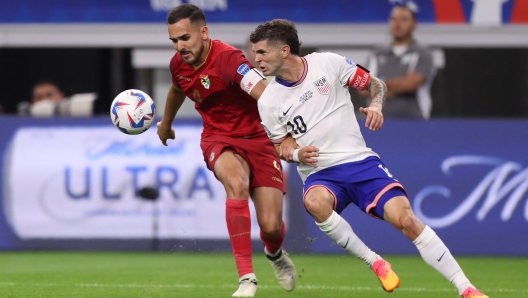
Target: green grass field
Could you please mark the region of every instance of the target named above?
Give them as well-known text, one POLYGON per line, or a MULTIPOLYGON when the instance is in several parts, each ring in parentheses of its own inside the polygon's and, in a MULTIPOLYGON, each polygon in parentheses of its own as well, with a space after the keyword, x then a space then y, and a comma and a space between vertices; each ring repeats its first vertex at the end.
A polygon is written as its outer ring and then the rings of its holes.
MULTIPOLYGON (((237 288, 237 276, 233 258, 230 254, 202 253, 131 253, 109 252, 0 252, 0 297, 229 297, 237 288)), ((296 265, 299 276, 297 287, 293 292, 287 293, 278 286, 270 266, 262 254, 255 254, 254 266, 259 282, 257 297, 446 297, 458 297, 453 287, 440 275, 428 266, 418 257, 386 256, 401 279, 401 287, 392 294, 385 293, 381 288, 376 277, 363 263, 352 257, 340 255, 321 256, 315 255, 290 255, 296 265)), ((471 280, 491 297, 528 297, 528 258, 475 258, 459 257, 458 261, 471 280)))

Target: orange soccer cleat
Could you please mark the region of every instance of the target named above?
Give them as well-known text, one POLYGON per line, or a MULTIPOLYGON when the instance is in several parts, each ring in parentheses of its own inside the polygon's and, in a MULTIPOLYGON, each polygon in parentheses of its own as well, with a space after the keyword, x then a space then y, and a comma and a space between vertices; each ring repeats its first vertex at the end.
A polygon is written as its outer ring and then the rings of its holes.
POLYGON ((481 293, 481 292, 474 288, 468 287, 463 293, 461 296, 464 298, 490 298, 486 295, 481 293))
POLYGON ((373 270, 379 279, 382 286, 385 291, 391 293, 395 289, 399 287, 400 283, 400 279, 392 269, 390 263, 382 259, 375 262, 372 267, 373 270))

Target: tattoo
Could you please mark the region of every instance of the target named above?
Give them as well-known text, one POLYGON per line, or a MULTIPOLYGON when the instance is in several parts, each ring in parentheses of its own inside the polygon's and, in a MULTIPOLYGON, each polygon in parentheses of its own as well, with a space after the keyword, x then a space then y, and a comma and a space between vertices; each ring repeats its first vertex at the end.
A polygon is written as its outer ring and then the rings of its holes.
POLYGON ((378 104, 382 107, 384 105, 386 101, 386 97, 387 89, 386 84, 382 81, 375 77, 371 77, 366 89, 369 91, 372 99, 372 103, 378 104))

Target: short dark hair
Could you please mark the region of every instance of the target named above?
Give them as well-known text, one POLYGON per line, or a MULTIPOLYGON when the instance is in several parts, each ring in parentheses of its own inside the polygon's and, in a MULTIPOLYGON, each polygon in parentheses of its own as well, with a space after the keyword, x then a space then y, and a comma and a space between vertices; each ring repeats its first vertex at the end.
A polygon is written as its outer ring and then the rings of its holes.
POLYGON ((51 85, 55 87, 60 91, 62 92, 62 90, 58 84, 54 81, 46 78, 42 79, 37 80, 33 86, 34 87, 42 85, 51 85))
POLYGON ((408 10, 411 14, 413 20, 416 21, 417 15, 417 9, 413 6, 409 4, 400 4, 398 3, 394 5, 394 8, 399 7, 397 8, 402 8, 408 10))
POLYGON ((290 52, 295 55, 299 55, 300 51, 301 43, 299 40, 297 30, 295 25, 293 22, 283 19, 275 19, 259 25, 250 35, 250 41, 255 44, 261 41, 265 40, 269 42, 282 43, 288 45, 290 48, 290 52))
POLYGON ((186 3, 178 6, 173 9, 168 13, 167 18, 167 24, 171 25, 176 23, 183 19, 189 19, 192 25, 193 24, 199 23, 206 26, 206 20, 204 12, 200 8, 194 5, 186 3))

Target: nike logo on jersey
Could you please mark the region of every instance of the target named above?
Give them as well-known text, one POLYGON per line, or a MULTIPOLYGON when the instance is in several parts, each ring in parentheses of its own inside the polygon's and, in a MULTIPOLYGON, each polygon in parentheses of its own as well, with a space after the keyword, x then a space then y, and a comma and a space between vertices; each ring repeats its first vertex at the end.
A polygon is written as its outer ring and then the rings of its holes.
POLYGON ((349 239, 348 237, 346 244, 343 246, 342 247, 344 250, 346 248, 349 242, 350 237, 349 239))
POLYGON ((436 260, 439 262, 440 262, 444 255, 447 251, 448 250, 444 251, 444 253, 440 256, 441 257, 436 260))
POLYGON ((287 116, 286 115, 292 107, 294 105, 292 104, 289 109, 284 112, 283 111, 283 116, 287 116))

